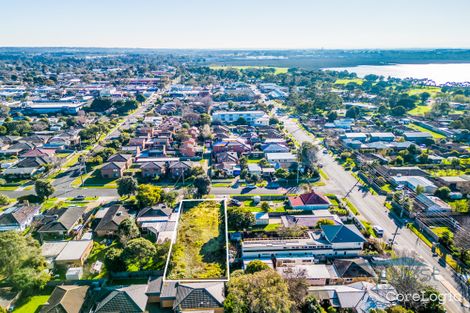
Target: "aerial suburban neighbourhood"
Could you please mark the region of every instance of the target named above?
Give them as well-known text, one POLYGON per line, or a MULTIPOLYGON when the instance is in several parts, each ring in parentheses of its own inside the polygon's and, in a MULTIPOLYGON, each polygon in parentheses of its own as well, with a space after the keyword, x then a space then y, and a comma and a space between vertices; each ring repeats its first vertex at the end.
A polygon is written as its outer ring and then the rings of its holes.
MULTIPOLYGON (((290 41, 278 49, 241 49, 243 34, 268 46, 273 32, 283 42, 284 32, 266 23, 266 11, 256 18, 231 4, 173 4, 139 3, 140 19, 133 15, 136 5, 105 1, 76 7, 53 0, 48 13, 34 3, 17 5, 25 13, 12 35, 0 35, 0 313, 162 313, 470 313, 470 50, 449 48, 415 49, 325 49, 319 40, 316 49, 290 49, 301 33, 309 41, 304 30, 289 28, 290 41), (228 13, 241 15, 235 28, 227 28, 219 16, 217 25, 205 19, 213 9, 229 20, 228 13), (188 44, 172 45, 183 30, 188 44), (68 12, 55 21, 48 20, 58 12, 67 6, 68 12), (152 13, 166 23, 156 31, 152 13), (97 42, 72 40, 79 38, 77 31, 97 42), (154 39, 162 49, 145 48, 154 39), (54 33, 57 41, 40 41, 54 33), (199 43, 208 48, 185 49, 199 43), (218 40, 226 44, 209 49, 218 40), (72 41, 63 40, 64 31, 72 41)), ((318 36, 309 18, 324 20, 318 0, 318 13, 290 23, 302 23, 318 36)), ((369 39, 380 40, 373 32, 342 23, 343 28, 351 27, 369 39)), ((275 1, 263 10, 272 10, 273 18, 293 4, 281 8, 275 1)), ((6 22, 16 4, 4 4, 6 22)), ((416 25, 426 15, 413 9, 416 25)), ((399 28, 401 38, 414 36, 399 28)), ((372 46, 353 36, 358 45, 372 46)), ((429 47, 415 40, 412 47, 429 47)), ((299 0, 298 8, 311 6, 299 0)), ((435 39, 445 33, 433 30, 435 39)), ((377 16, 386 16, 387 6, 377 16)), ((449 21, 450 12, 440 16, 449 21)))

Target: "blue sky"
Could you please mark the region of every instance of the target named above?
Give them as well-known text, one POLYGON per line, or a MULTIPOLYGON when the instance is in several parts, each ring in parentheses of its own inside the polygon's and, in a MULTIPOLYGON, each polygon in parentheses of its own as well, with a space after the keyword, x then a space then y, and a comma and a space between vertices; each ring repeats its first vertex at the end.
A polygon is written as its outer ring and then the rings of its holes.
POLYGON ((285 48, 426 48, 433 47, 470 48, 470 0, 262 0, 109 0, 3 0, 0 4, 1 11, 0 24, 0 46, 67 46, 165 48, 285 48))

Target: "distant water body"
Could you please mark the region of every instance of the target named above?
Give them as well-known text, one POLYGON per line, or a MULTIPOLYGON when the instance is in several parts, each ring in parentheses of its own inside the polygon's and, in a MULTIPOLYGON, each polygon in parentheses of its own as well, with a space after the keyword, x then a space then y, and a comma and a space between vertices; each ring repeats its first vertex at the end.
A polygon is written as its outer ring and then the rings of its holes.
POLYGON ((428 79, 433 81, 438 84, 444 84, 448 82, 454 82, 458 83, 465 82, 470 82, 470 63, 461 63, 457 64, 451 63, 449 64, 402 64, 377 66, 363 65, 352 67, 348 67, 326 68, 329 70, 341 71, 345 70, 356 73, 359 77, 363 77, 369 74, 373 74, 386 77, 405 78, 428 79))

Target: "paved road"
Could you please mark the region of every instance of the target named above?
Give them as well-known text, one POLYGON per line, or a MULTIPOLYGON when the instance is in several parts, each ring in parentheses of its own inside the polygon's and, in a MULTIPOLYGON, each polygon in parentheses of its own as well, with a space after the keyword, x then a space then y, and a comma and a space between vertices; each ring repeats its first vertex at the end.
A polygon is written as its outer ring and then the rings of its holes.
MULTIPOLYGON (((439 263, 437 258, 433 257, 431 251, 418 237, 405 227, 403 222, 393 216, 384 206, 385 197, 363 192, 357 187, 351 191, 348 197, 351 202, 357 207, 361 215, 373 224, 382 226, 385 231, 385 239, 392 237, 394 232, 398 229, 398 234, 395 247, 401 250, 410 251, 421 257, 431 268, 435 268, 439 273, 435 278, 434 285, 443 293, 451 293, 456 294, 457 290, 461 290, 456 275, 451 268, 444 267, 439 263)), ((323 165, 323 170, 329 177, 326 188, 343 197, 348 193, 357 181, 352 175, 336 162, 332 156, 324 154, 320 152, 318 156, 320 161, 323 165)), ((315 142, 313 138, 308 135, 306 131, 299 127, 297 123, 292 119, 284 116, 282 119, 287 130, 300 142, 308 141, 315 142)), ((458 313, 469 312, 469 308, 465 308, 459 303, 454 301, 446 304, 448 311, 458 313)), ((467 301, 464 305, 468 305, 467 301)))

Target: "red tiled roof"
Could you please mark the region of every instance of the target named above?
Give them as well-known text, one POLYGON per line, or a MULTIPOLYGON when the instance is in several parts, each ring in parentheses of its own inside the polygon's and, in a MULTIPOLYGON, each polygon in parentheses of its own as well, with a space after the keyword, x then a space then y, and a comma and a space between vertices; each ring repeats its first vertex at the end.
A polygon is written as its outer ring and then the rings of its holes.
POLYGON ((327 197, 326 197, 322 194, 314 192, 310 192, 310 193, 303 194, 299 196, 289 196, 289 200, 292 206, 316 205, 321 205, 330 204, 330 203, 327 197))

